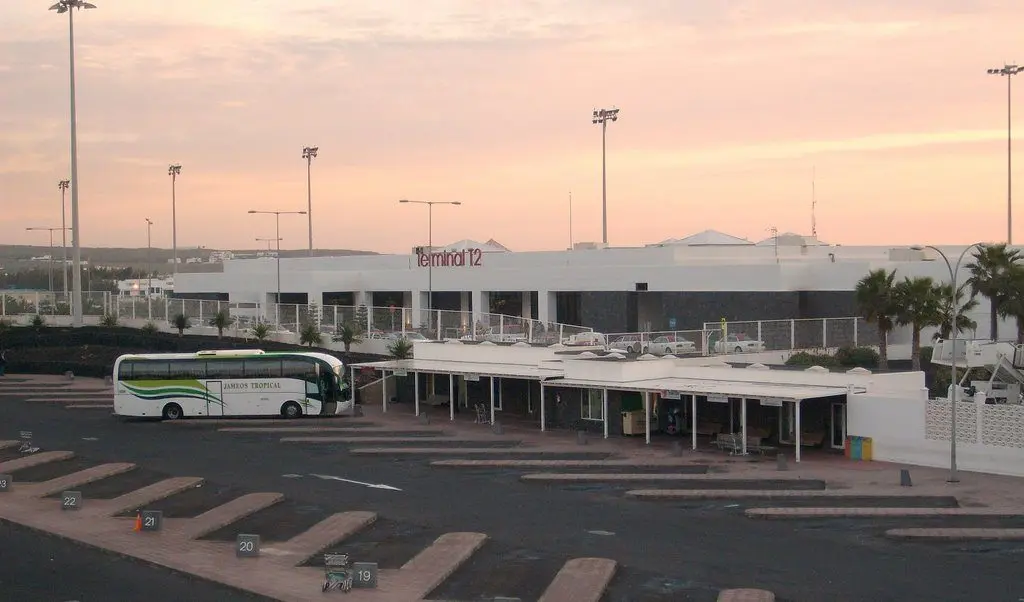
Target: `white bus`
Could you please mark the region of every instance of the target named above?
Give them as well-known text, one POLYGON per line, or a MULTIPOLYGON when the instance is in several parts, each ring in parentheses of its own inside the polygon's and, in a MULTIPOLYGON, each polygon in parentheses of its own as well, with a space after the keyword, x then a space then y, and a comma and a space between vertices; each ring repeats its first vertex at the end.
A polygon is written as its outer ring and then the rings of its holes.
POLYGON ((173 420, 188 416, 197 417, 279 415, 289 418, 311 415, 343 414, 352 410, 352 402, 347 392, 348 386, 343 382, 344 366, 340 360, 330 355, 316 352, 265 352, 261 350, 211 350, 194 353, 130 354, 119 357, 114 364, 114 412, 115 416, 160 418, 173 420))

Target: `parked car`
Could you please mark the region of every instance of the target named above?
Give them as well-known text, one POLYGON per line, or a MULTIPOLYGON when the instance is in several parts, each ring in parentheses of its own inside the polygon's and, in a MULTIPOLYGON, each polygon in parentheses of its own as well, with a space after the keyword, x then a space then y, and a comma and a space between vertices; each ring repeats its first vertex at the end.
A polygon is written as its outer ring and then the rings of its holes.
POLYGON ((385 338, 392 340, 396 340, 405 339, 411 342, 430 340, 425 336, 419 332, 409 331, 403 333, 399 331, 397 332, 391 332, 386 334, 385 338))
POLYGON ((631 354, 635 353, 642 354, 648 352, 648 346, 640 334, 629 334, 618 338, 611 346, 615 349, 624 351, 631 354))
POLYGON ((720 340, 715 343, 715 351, 718 353, 752 353, 763 352, 766 348, 763 341, 750 339, 742 334, 727 335, 724 340, 720 340))
POLYGON ((697 352, 697 348, 694 342, 679 336, 673 335, 668 335, 655 338, 649 345, 649 353, 666 355, 671 354, 676 355, 693 354, 697 352))
POLYGON ((607 337, 601 333, 587 331, 574 334, 564 339, 563 344, 567 346, 606 346, 607 337))

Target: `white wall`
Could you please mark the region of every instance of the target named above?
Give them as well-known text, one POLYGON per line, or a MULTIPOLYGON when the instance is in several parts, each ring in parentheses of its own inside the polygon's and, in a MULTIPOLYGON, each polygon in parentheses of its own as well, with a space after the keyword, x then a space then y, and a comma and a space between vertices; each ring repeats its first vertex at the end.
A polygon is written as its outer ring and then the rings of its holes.
MULTIPOLYGON (((915 397, 900 397, 866 394, 848 396, 848 435, 872 437, 874 460, 942 468, 950 465, 949 425, 949 402, 944 400, 928 400, 926 391, 915 397)), ((997 406, 971 401, 958 403, 958 467, 963 470, 1018 476, 1024 476, 1024 406, 997 406)))

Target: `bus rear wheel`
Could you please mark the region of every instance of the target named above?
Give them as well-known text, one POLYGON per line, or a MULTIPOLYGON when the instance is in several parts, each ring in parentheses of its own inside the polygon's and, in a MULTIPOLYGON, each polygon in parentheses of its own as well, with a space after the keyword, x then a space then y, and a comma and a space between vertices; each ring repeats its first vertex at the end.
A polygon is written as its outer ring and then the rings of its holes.
POLYGON ((183 417, 183 410, 177 403, 171 403, 164 406, 162 413, 163 418, 166 420, 177 420, 183 417))
POLYGON ((281 413, 285 418, 292 419, 302 416, 302 409, 295 401, 289 401, 284 404, 281 409, 281 413))

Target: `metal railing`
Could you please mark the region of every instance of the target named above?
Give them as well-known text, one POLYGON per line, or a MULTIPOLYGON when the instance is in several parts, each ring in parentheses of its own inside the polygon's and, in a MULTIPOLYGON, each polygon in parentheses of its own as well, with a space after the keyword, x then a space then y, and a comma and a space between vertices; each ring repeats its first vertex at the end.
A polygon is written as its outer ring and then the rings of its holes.
POLYGON ((685 355, 708 355, 724 353, 821 349, 831 349, 845 347, 878 346, 877 328, 858 317, 738 321, 730 322, 704 322, 702 330, 679 330, 633 333, 606 333, 606 347, 641 353, 685 355))

